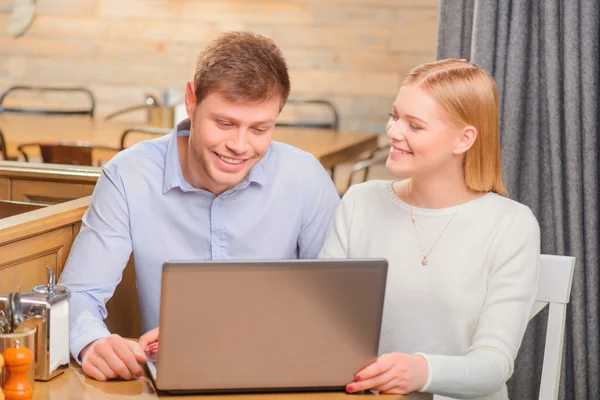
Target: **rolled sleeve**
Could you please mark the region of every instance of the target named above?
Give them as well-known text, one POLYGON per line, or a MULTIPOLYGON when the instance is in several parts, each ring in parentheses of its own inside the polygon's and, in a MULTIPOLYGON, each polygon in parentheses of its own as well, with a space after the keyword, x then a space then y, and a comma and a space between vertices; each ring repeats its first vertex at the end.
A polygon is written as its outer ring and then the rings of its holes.
POLYGON ((76 317, 72 319, 70 345, 72 357, 81 365, 81 359, 80 354, 84 347, 97 340, 107 337, 111 334, 102 320, 98 318, 87 310, 83 310, 82 312, 77 313, 76 317))

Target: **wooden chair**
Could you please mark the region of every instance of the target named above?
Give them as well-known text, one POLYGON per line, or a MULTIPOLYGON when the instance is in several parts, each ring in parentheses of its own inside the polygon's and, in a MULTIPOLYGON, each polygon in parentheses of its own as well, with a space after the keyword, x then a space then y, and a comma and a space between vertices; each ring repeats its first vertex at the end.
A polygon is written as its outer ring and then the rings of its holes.
POLYGON ((543 362, 539 396, 539 400, 558 400, 564 340, 567 306, 570 300, 571 291, 576 259, 569 256, 541 255, 539 279, 534 307, 530 316, 530 320, 548 305, 549 310, 543 362))
POLYGON ((136 126, 126 129, 121 136, 120 145, 120 151, 130 146, 126 146, 126 138, 132 134, 139 134, 146 135, 150 137, 154 137, 163 136, 172 132, 174 129, 166 128, 160 128, 145 126, 136 126))
POLYGON ((77 115, 81 115, 93 117, 96 103, 95 98, 91 91, 86 88, 80 87, 50 87, 23 85, 17 85, 8 88, 0 96, 0 112, 26 113, 29 114, 56 115, 72 116, 77 115), (66 93, 79 93, 88 97, 90 103, 89 107, 81 109, 68 109, 64 110, 58 109, 34 108, 22 107, 8 107, 4 105, 6 98, 11 94, 24 91, 40 93, 55 93, 59 92, 66 93))
POLYGON ((325 100, 317 99, 289 99, 283 109, 295 109, 299 115, 294 121, 285 122, 285 119, 277 123, 276 126, 321 129, 337 130, 339 127, 339 113, 333 104, 325 100), (303 114, 311 114, 311 118, 307 119, 302 118, 303 114), (322 115, 314 115, 318 113, 322 115))
POLYGON ((352 166, 351 171, 348 178, 348 182, 345 190, 348 190, 351 185, 353 184, 367 181, 369 173, 371 167, 375 165, 381 164, 385 165, 388 156, 389 148, 389 144, 381 144, 370 152, 368 156, 364 159, 359 161, 352 166), (360 172, 363 172, 362 178, 357 180, 356 178, 360 172))
POLYGON ((1 130, 0 131, 0 155, 2 160, 9 161, 15 161, 18 159, 15 157, 9 157, 7 152, 6 141, 4 136, 1 130))
POLYGON ((123 108, 113 112, 105 116, 105 120, 110 120, 114 119, 119 116, 132 112, 142 110, 148 111, 147 121, 149 122, 151 118, 151 110, 161 107, 159 100, 153 95, 147 93, 144 103, 134 105, 123 108))
POLYGON ((67 142, 49 143, 39 142, 37 143, 29 143, 23 144, 18 147, 19 152, 23 155, 25 161, 28 162, 30 158, 26 151, 27 148, 38 148, 44 163, 63 164, 72 165, 93 166, 93 150, 103 150, 117 153, 121 149, 104 146, 95 146, 85 142, 67 142))
MULTIPOLYGON (((540 258, 540 266, 538 283, 534 306, 530 315, 530 320, 534 318, 537 314, 547 306, 549 307, 542 371, 538 400, 557 400, 559 391, 565 327, 567 305, 569 303, 576 258, 568 256, 548 255, 543 254, 540 258)), ((450 398, 434 395, 433 400, 445 400, 450 398)))
MULTIPOLYGON (((339 113, 333 104, 325 100, 319 99, 289 99, 283 109, 276 126, 298 128, 319 129, 338 130, 339 126, 339 113), (291 120, 287 115, 289 111, 292 115, 291 120)), ((330 176, 334 179, 335 166, 330 169, 330 176)))

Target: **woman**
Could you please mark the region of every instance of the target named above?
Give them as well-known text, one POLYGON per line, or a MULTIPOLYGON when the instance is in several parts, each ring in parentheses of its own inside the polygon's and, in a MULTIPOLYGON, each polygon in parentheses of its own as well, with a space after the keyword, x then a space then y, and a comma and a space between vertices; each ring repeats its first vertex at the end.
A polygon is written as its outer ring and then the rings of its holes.
POLYGON ((496 84, 490 76, 473 64, 462 60, 449 59, 420 66, 409 73, 400 89, 386 128, 391 144, 386 166, 396 176, 410 178, 393 182, 372 181, 352 186, 344 197, 332 222, 320 258, 352 258, 385 257, 389 265, 381 335, 379 359, 358 373, 347 387, 349 393, 368 389, 401 394, 417 391, 428 392, 455 398, 507 399, 506 381, 513 372, 513 364, 527 324, 537 285, 540 250, 539 225, 529 208, 507 198, 502 181, 498 132, 498 104, 496 84))

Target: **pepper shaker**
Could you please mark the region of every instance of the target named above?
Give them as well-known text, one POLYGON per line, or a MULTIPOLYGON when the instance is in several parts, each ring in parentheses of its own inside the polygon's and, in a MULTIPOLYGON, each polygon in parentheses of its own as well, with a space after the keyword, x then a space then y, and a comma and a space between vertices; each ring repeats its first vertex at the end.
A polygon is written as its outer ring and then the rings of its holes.
MULTIPOLYGON (((0 354, 0 383, 1 381, 2 369, 4 365, 4 360, 2 354, 0 354)), ((0 389, 0 400, 5 400, 5 398, 1 386, 0 389)))
POLYGON ((32 400, 33 392, 27 373, 33 360, 33 354, 28 348, 20 346, 20 340, 15 340, 15 347, 6 349, 3 354, 5 361, 7 377, 3 390, 7 400, 32 400))

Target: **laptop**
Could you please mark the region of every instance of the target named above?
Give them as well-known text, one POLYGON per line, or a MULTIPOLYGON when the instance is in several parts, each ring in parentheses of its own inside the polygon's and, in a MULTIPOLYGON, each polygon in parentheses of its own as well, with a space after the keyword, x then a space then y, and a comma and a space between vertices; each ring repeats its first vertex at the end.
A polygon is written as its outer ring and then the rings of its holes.
POLYGON ((339 260, 218 261, 166 262, 163 266, 161 296, 159 349, 155 359, 148 362, 148 369, 157 389, 175 394, 194 393, 224 393, 290 391, 325 391, 344 390, 357 372, 377 358, 387 272, 387 261, 383 259, 345 259, 339 260))

